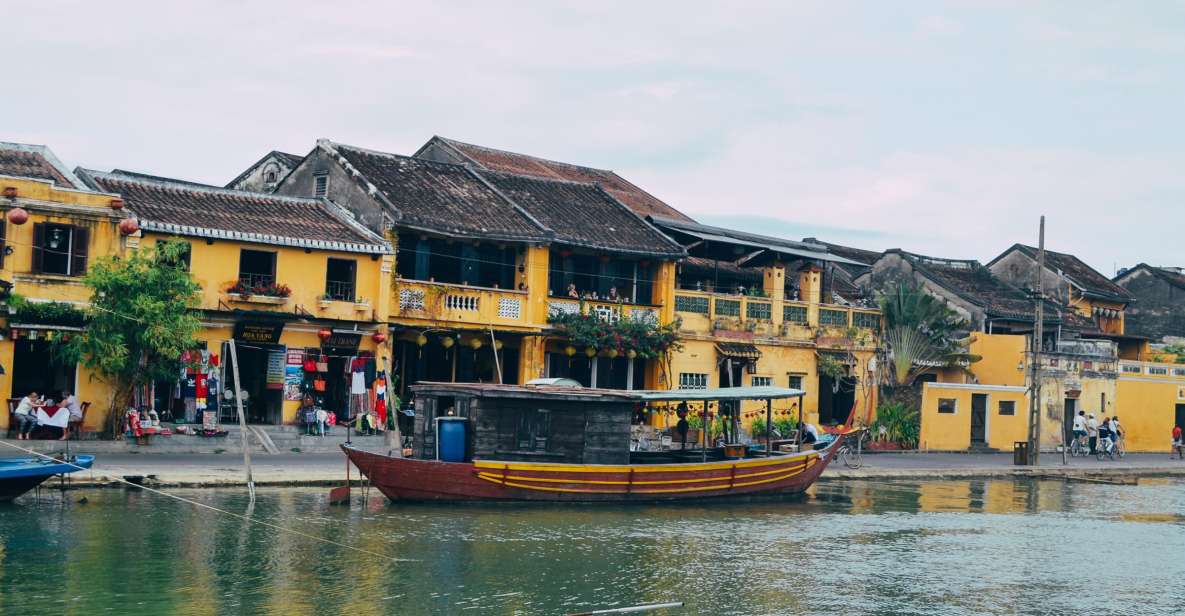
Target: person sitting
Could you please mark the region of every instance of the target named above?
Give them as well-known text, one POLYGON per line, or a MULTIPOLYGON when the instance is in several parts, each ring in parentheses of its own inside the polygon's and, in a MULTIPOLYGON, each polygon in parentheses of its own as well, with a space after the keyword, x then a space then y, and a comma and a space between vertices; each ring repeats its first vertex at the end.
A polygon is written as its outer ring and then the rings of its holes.
POLYGON ((68 423, 61 440, 67 440, 70 436, 72 431, 81 435, 83 418, 83 413, 77 396, 68 391, 63 391, 61 406, 67 409, 69 413, 68 423))
POLYGON ((614 286, 609 289, 606 299, 611 302, 619 302, 621 299, 619 295, 616 287, 614 286))
POLYGON ((52 399, 43 402, 37 409, 36 414, 37 424, 50 432, 51 436, 60 438, 64 435, 68 425, 69 413, 52 399))
POLYGON ((575 283, 570 283, 567 288, 567 293, 568 297, 573 298, 580 299, 580 295, 576 288, 575 283))
POLYGON ((803 444, 815 444, 818 440, 818 432, 816 427, 812 424, 808 422, 804 422, 803 429, 803 444))
POLYGON ((14 412, 16 417, 17 422, 18 440, 29 440, 32 432, 37 425, 36 418, 36 410, 39 404, 40 399, 36 391, 32 391, 21 400, 14 412))

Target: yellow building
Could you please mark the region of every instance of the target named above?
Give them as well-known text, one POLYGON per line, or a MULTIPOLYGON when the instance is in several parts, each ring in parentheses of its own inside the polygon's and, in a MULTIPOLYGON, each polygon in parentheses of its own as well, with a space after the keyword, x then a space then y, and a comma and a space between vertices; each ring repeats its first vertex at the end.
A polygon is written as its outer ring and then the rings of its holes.
MULTIPOLYGON (((68 336, 81 329, 80 315, 71 313, 87 305, 90 293, 81 281, 91 259, 119 252, 123 248, 118 226, 125 215, 119 208, 122 204, 117 195, 90 190, 45 147, 0 142, 0 201, 6 217, 0 223, 0 286, 28 300, 25 310, 5 315, 6 321, 0 341, 0 363, 6 374, 0 378, 0 395, 11 402, 34 391, 48 398, 59 399, 63 391, 71 391, 94 406, 104 407, 110 396, 109 389, 82 366, 60 365, 52 359, 52 340, 59 336, 68 336)), ((101 426, 102 413, 87 413, 86 428, 101 426)), ((0 427, 8 428, 9 412, 0 413, 0 427)))
POLYGON ((1185 427, 1185 365, 1121 360, 1118 382, 1116 413, 1119 417, 1121 425, 1127 433, 1127 448, 1133 451, 1169 451, 1173 425, 1185 427))
POLYGON ((355 358, 369 359, 368 374, 376 377, 391 368, 386 336, 393 257, 389 243, 354 220, 350 213, 325 200, 262 195, 128 173, 78 170, 83 180, 98 190, 119 194, 140 228, 126 238, 127 249, 147 248, 176 237, 189 243, 188 268, 201 287, 202 328, 198 346, 180 383, 158 382, 151 393, 151 405, 177 419, 201 419, 200 410, 214 410, 218 391, 223 420, 234 420, 236 411, 225 394, 233 389, 233 366, 229 360, 229 341, 235 341, 239 376, 249 422, 266 424, 295 423, 302 395, 311 394, 326 408, 346 418, 352 404, 370 404, 374 378, 367 376, 365 395, 352 396, 349 366, 355 358), (310 359, 315 370, 304 369, 310 359))

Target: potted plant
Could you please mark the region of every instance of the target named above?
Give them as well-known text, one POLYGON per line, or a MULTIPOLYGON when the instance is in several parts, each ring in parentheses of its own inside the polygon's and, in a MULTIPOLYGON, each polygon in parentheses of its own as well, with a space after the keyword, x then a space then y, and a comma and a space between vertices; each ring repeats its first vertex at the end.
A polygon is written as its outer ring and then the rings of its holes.
POLYGON ((320 308, 324 309, 328 308, 333 300, 333 297, 328 293, 323 293, 318 299, 319 304, 320 308))

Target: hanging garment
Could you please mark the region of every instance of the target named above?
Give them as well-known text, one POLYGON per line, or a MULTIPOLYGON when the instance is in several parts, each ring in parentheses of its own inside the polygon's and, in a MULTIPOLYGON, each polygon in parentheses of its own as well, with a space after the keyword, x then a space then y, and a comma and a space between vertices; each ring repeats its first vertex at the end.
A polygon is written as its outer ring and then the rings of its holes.
POLYGON ((195 408, 198 410, 205 410, 207 407, 208 393, 208 375, 199 372, 195 377, 195 408))
POLYGON ((365 374, 361 371, 352 373, 351 378, 351 385, 350 394, 358 396, 364 396, 367 392, 367 388, 365 382, 365 374))

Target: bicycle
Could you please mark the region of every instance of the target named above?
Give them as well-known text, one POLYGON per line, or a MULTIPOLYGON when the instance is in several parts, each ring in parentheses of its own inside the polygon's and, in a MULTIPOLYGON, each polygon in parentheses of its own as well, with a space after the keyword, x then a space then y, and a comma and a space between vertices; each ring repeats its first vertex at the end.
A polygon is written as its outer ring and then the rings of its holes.
POLYGON ((1069 451, 1072 457, 1085 457, 1090 455, 1089 445, 1085 441, 1085 437, 1074 437, 1069 445, 1069 451))
POLYGON ((859 469, 862 465, 862 453, 868 434, 864 429, 853 435, 844 436, 845 442, 840 445, 837 455, 841 463, 851 470, 859 469), (854 449, 849 443, 848 438, 854 436, 855 445, 854 449))
POLYGON ((1116 457, 1116 447, 1113 441, 1109 438, 1103 438, 1098 440, 1096 451, 1096 459, 1101 461, 1105 457, 1106 457, 1113 461, 1116 457))

